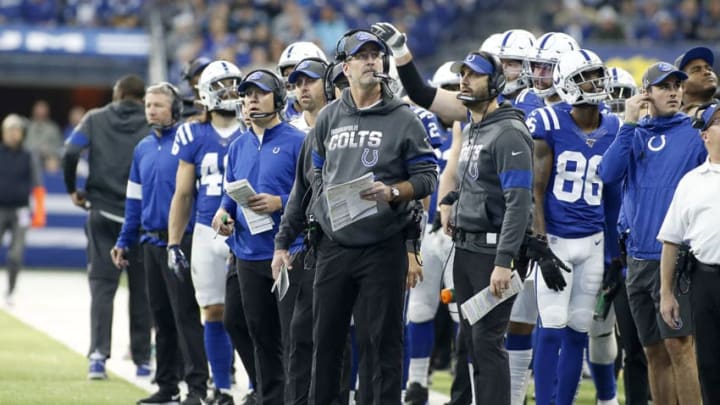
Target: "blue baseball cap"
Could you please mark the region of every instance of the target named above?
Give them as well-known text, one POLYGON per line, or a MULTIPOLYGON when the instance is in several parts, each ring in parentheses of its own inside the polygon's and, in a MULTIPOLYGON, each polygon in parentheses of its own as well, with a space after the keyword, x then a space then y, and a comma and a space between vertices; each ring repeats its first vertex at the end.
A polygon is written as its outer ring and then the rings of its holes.
POLYGON ((387 48, 385 44, 382 40, 372 33, 367 31, 358 31, 346 38, 344 44, 343 49, 346 55, 349 56, 355 55, 364 44, 372 43, 376 44, 381 50, 387 54, 387 48))
POLYGON ((696 117, 693 121, 693 127, 698 129, 702 131, 706 130, 712 123, 712 119, 716 112, 720 111, 720 106, 717 99, 711 103, 704 106, 699 107, 695 117, 696 117), (698 118, 698 114, 700 115, 698 118))
POLYGON ((326 69, 326 65, 318 60, 310 59, 304 59, 299 62, 295 67, 288 77, 288 82, 293 84, 299 79, 300 75, 304 75, 312 79, 319 79, 323 77, 326 69))
POLYGON ((451 72, 460 74, 463 66, 466 66, 476 73, 479 74, 490 75, 494 73, 494 68, 491 62, 486 59, 481 55, 477 53, 473 52, 466 56, 466 58, 462 61, 457 61, 452 64, 450 68, 451 72))
POLYGON ((238 86, 238 93, 243 96, 249 86, 255 86, 266 92, 273 92, 278 84, 279 79, 270 72, 261 70, 256 70, 248 74, 238 86))
POLYGON ((714 54, 710 48, 700 46, 691 49, 679 56, 675 61, 675 65, 678 69, 683 70, 688 63, 693 60, 698 59, 704 60, 706 62, 712 67, 714 63, 714 54))
POLYGON ((642 78, 642 82, 643 88, 649 88, 660 83, 670 76, 674 75, 682 81, 686 80, 688 78, 687 74, 680 70, 679 70, 673 65, 666 62, 659 62, 650 66, 644 74, 642 78))

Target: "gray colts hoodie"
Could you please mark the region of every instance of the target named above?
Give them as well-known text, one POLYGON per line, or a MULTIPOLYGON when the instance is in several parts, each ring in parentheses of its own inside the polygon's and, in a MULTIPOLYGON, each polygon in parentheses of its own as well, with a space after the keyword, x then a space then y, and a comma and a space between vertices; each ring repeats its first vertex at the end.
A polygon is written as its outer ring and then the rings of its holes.
POLYGON ((463 142, 458 167, 457 176, 459 187, 459 196, 453 211, 452 222, 455 228, 470 233, 498 233, 497 246, 478 246, 470 240, 456 240, 456 247, 483 253, 497 250, 495 264, 509 268, 512 260, 516 256, 532 219, 532 155, 533 141, 524 122, 524 115, 522 111, 512 107, 506 102, 487 116, 483 121, 465 126, 463 133, 463 142))
POLYGON ((314 212, 324 233, 339 244, 347 246, 367 246, 383 241, 403 231, 410 220, 409 202, 379 202, 377 213, 336 231, 332 232, 324 186, 343 183, 357 178, 369 172, 374 172, 375 180, 390 185, 407 180, 414 186, 414 199, 421 199, 433 192, 436 186, 438 170, 435 157, 422 123, 406 104, 393 95, 386 86, 382 85, 382 99, 380 103, 370 108, 360 110, 355 105, 349 89, 344 90, 342 97, 324 108, 319 115, 315 127, 308 135, 316 137, 312 158, 316 173, 314 190, 317 194, 314 200, 314 212))

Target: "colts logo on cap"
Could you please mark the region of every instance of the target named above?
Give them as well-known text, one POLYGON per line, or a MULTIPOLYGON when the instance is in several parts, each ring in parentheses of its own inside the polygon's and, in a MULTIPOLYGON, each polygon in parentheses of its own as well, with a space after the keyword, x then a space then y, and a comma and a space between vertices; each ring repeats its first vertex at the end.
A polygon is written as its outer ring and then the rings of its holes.
POLYGON ((674 69, 673 66, 667 63, 661 63, 659 64, 658 65, 658 70, 662 72, 668 72, 673 70, 674 69))
POLYGON ((296 70, 300 70, 305 69, 309 67, 310 63, 309 61, 305 61, 300 64, 300 65, 296 67, 296 70))
POLYGON ((247 81, 258 80, 262 78, 262 72, 255 72, 246 78, 247 81))
POLYGON ((465 62, 470 63, 472 63, 475 59, 477 55, 473 54, 469 54, 465 59, 465 62))
POLYGON ((372 35, 370 33, 364 32, 360 32, 355 35, 355 38, 360 41, 365 41, 369 40, 374 39, 372 35))

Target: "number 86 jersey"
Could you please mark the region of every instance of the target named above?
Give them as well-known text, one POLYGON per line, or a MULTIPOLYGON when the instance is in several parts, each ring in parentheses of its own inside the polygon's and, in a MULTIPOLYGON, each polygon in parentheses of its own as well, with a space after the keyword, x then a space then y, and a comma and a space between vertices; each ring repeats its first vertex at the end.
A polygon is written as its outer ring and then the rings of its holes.
POLYGON ((224 171, 227 165, 227 153, 229 144, 242 134, 239 125, 234 131, 229 129, 221 133, 214 128, 212 124, 195 122, 196 123, 186 123, 179 127, 176 133, 175 140, 172 151, 173 155, 177 155, 184 162, 194 165, 197 191, 195 204, 197 216, 195 222, 211 226, 212 219, 220 204, 223 192, 224 171))
POLYGON ((547 232, 564 238, 578 238, 604 231, 603 184, 597 171, 603 155, 615 138, 621 123, 615 114, 600 112, 600 124, 592 133, 584 133, 571 117, 569 104, 561 103, 555 105, 533 110, 527 118, 526 123, 534 139, 545 141, 553 152, 553 168, 545 194, 544 209, 547 232))

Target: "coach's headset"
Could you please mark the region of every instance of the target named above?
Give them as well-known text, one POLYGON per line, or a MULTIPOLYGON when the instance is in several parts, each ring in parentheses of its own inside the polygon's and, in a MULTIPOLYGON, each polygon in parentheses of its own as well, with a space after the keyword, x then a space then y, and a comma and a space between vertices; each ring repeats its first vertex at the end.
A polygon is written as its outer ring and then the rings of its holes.
POLYGON ((488 76, 488 95, 485 97, 481 97, 469 96, 458 93, 457 98, 462 101, 479 102, 483 102, 491 100, 501 95, 506 83, 506 80, 500 59, 494 54, 484 51, 475 51, 469 53, 466 57, 466 59, 472 55, 479 57, 487 62, 491 65, 493 71, 488 76))
MULTIPOLYGON (((287 102, 287 91, 284 82, 272 71, 265 69, 257 69, 248 73, 242 81, 241 83, 247 81, 254 81, 257 79, 251 76, 261 74, 268 76, 272 79, 273 107, 274 108, 272 112, 255 113, 248 114, 250 118, 264 118, 269 117, 283 110, 287 102)), ((240 96, 244 97, 244 92, 241 92, 240 96)))
POLYGON ((149 87, 150 88, 157 88, 166 90, 170 92, 172 97, 171 110, 171 117, 172 121, 170 125, 161 126, 157 126, 151 125, 151 127, 158 129, 164 129, 170 127, 181 120, 183 109, 183 101, 179 91, 176 86, 166 81, 163 81, 149 87))
POLYGON ((383 40, 369 30, 363 29, 354 29, 346 32, 338 41, 335 48, 335 60, 338 62, 347 62, 347 59, 352 55, 348 55, 346 47, 347 40, 348 40, 355 36, 358 41, 364 41, 371 40, 381 45, 381 50, 383 53, 382 61, 383 67, 382 73, 389 79, 388 75, 390 67, 390 53, 389 48, 383 40))
POLYGON ((703 116, 707 109, 719 103, 720 103, 720 100, 714 98, 713 100, 698 107, 693 117, 692 122, 692 127, 700 130, 701 132, 705 128, 706 122, 703 116))

